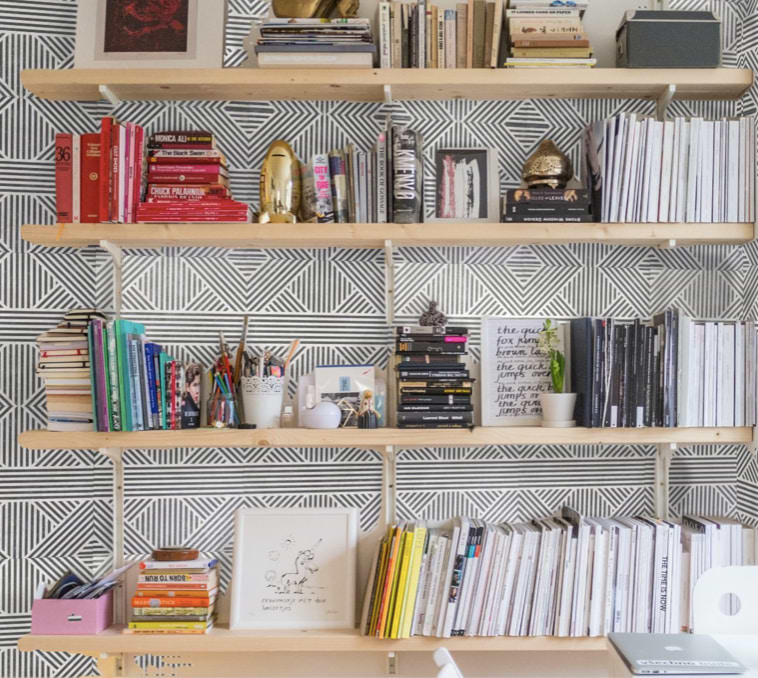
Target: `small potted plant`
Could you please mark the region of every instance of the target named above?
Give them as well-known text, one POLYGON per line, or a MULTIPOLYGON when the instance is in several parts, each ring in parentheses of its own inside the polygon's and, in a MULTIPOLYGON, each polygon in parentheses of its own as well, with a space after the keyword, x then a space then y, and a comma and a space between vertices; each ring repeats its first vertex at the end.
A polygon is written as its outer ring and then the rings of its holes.
POLYGON ((538 349, 546 358, 548 362, 553 392, 539 394, 543 413, 542 427, 575 427, 574 412, 577 397, 575 393, 565 393, 565 356, 559 349, 560 343, 557 327, 553 326, 550 320, 546 319, 538 341, 538 349))

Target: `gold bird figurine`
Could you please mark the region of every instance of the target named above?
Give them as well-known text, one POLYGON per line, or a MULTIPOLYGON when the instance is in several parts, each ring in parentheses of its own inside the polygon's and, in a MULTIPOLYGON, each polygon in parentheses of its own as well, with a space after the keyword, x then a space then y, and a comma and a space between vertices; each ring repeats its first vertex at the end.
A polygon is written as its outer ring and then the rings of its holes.
POLYGON ((300 164, 294 152, 288 143, 282 140, 272 142, 262 164, 260 179, 260 208, 259 223, 295 223, 300 208, 301 196, 301 181, 300 164))

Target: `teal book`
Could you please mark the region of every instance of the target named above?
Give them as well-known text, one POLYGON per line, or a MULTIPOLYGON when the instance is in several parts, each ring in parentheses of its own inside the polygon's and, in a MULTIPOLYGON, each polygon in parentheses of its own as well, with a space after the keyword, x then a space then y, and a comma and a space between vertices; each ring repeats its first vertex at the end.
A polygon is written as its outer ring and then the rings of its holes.
POLYGON ((160 387, 162 404, 160 408, 161 420, 161 428, 164 430, 168 429, 166 416, 168 408, 167 397, 166 368, 166 364, 172 361, 174 359, 163 350, 159 355, 160 387))
POLYGON ((145 330, 144 325, 123 319, 115 320, 119 389, 122 431, 135 431, 134 407, 132 407, 133 397, 130 375, 130 356, 127 335, 132 334, 144 334, 145 330))

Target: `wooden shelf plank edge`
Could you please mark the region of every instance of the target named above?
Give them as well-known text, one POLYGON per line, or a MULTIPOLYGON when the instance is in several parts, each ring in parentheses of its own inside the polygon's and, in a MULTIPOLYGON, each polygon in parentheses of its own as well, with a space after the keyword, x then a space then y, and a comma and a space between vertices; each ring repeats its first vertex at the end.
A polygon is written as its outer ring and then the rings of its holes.
POLYGON ((524 445, 528 444, 577 445, 633 444, 652 445, 661 443, 694 444, 747 444, 752 442, 753 429, 748 427, 694 428, 639 428, 555 429, 536 427, 477 427, 470 431, 466 429, 434 429, 416 430, 383 428, 372 430, 344 429, 322 430, 315 429, 221 430, 207 428, 188 431, 155 431, 103 433, 95 432, 78 432, 26 431, 19 435, 20 446, 29 449, 88 449, 92 450, 116 447, 125 449, 290 447, 331 447, 381 449, 390 445, 402 448, 436 447, 468 447, 490 445, 524 445))

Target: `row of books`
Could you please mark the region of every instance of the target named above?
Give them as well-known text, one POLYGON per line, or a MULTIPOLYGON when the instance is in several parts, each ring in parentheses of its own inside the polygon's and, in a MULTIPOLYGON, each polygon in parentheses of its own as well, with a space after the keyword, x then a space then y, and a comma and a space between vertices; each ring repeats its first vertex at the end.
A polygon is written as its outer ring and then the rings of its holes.
POLYGON ((152 134, 148 140, 146 200, 138 205, 136 218, 139 223, 164 222, 251 222, 253 214, 249 205, 233 200, 229 185, 229 172, 225 156, 217 147, 215 136, 207 130, 181 131, 169 131, 152 134))
POLYGON ((604 222, 752 222, 755 218, 755 129, 749 118, 710 120, 694 117, 690 119, 680 118, 663 122, 632 113, 618 115, 603 121, 596 121, 587 129, 588 179, 593 185, 604 222))
POLYGON ((468 327, 440 327, 420 326, 400 326, 395 328, 395 366, 398 388, 396 421, 398 428, 465 428, 473 425, 472 382, 467 364, 460 362, 460 357, 467 355, 468 327))
POLYGON ((502 208, 501 219, 502 223, 540 223, 545 222, 566 223, 592 222, 597 220, 594 213, 590 191, 586 189, 520 188, 516 189, 508 189, 502 199, 502 208))
POLYGON ((365 592, 361 625, 362 634, 382 638, 407 638, 413 636, 601 636, 610 632, 673 633, 690 627, 690 594, 699 576, 710 567, 755 563, 755 531, 731 519, 684 516, 681 521, 645 517, 589 518, 565 506, 560 517, 552 517, 514 524, 495 524, 463 516, 441 527, 430 527, 425 521, 411 521, 391 526, 377 547, 365 592))
POLYGON ((758 341, 755 322, 714 322, 698 321, 684 316, 675 308, 654 316, 651 324, 640 321, 620 322, 613 319, 580 318, 570 321, 571 358, 570 363, 572 388, 577 394, 576 417, 577 425, 591 427, 671 427, 754 426, 758 420, 756 397, 756 365, 758 361, 758 341))
POLYGON ((148 560, 141 562, 136 591, 131 600, 132 618, 123 632, 129 634, 205 634, 213 627, 215 616, 215 606, 219 585, 217 559, 196 559, 192 560, 162 561, 148 560))
POLYGON ((304 220, 322 223, 420 223, 423 219, 423 166, 421 137, 407 127, 387 126, 368 153, 360 150, 350 143, 343 149, 332 150, 328 154, 316 154, 302 167, 303 184, 301 213, 304 220))
POLYGON ((580 68, 594 67, 596 63, 588 36, 581 21, 581 12, 587 7, 585 2, 582 9, 554 7, 549 2, 538 8, 532 3, 512 2, 517 8, 506 13, 508 45, 505 66, 511 68, 559 67, 580 68))
POLYGON ((301 19, 269 17, 262 25, 255 48, 258 66, 262 68, 306 67, 317 68, 332 66, 373 68, 376 51, 371 32, 370 20, 361 18, 313 19, 301 19))
POLYGON ((60 223, 132 223, 141 197, 144 168, 143 158, 144 130, 141 126, 128 122, 122 123, 112 117, 103 117, 100 132, 88 134, 58 133, 55 137, 56 220, 60 223))

